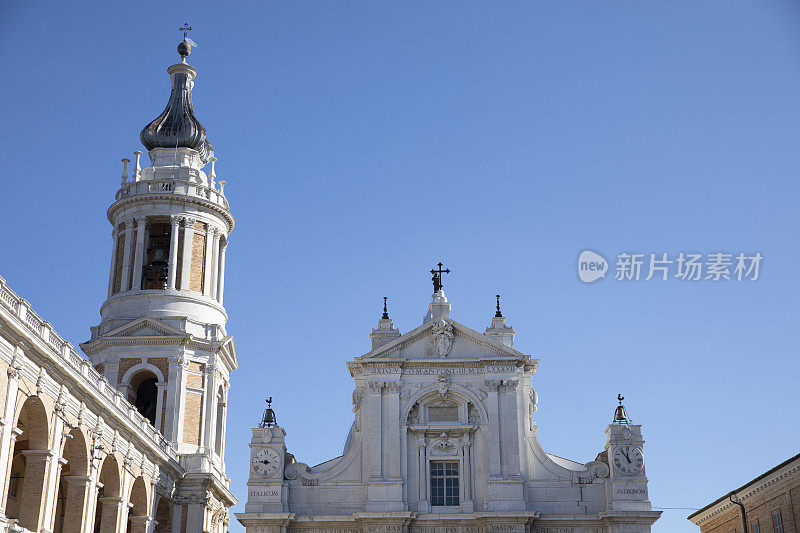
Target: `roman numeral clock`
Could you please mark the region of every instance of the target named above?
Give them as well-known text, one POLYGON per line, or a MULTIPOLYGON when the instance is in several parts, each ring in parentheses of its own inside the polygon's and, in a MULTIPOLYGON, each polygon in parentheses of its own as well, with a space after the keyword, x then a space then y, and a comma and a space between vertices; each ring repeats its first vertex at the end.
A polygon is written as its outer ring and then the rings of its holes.
POLYGON ((629 511, 650 508, 648 496, 643 448, 644 442, 641 432, 641 426, 633 423, 628 417, 626 410, 622 404, 623 396, 618 394, 619 405, 616 409, 613 422, 606 428, 606 449, 610 470, 610 477, 612 481, 613 509, 629 511))

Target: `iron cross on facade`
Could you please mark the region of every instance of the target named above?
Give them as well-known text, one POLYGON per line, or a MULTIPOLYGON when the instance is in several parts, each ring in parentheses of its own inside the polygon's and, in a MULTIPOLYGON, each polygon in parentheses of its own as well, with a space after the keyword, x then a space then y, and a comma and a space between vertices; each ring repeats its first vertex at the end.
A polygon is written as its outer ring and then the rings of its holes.
POLYGON ((192 30, 193 28, 190 26, 189 26, 188 22, 185 22, 183 26, 179 28, 179 31, 182 31, 185 39, 187 36, 187 32, 192 30))
POLYGON ((438 264, 438 270, 431 269, 430 272, 433 276, 432 278, 434 290, 435 293, 442 289, 443 286, 441 274, 446 273, 451 273, 450 269, 442 269, 443 264, 440 261, 438 264))

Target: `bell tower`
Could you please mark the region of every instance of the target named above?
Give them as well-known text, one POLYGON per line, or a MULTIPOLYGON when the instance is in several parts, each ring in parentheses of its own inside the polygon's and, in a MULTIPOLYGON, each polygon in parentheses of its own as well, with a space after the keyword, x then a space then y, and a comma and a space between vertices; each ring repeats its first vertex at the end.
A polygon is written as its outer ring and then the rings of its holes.
MULTIPOLYGON (((91 339, 80 345, 98 371, 115 387, 124 393, 141 414, 151 422, 181 455, 181 461, 194 485, 184 482, 176 491, 188 497, 210 485, 226 487, 218 497, 227 507, 234 503, 226 485, 224 456, 226 407, 230 374, 238 365, 233 338, 226 331, 227 314, 223 304, 227 239, 235 224, 224 190, 225 181, 217 180, 214 152, 204 127, 195 116, 191 93, 198 71, 186 62, 193 43, 185 36, 177 48, 182 60, 168 68, 172 88, 165 110, 141 131, 140 138, 149 155, 150 165, 142 169, 142 151, 134 151, 135 159, 129 175, 129 160, 125 158, 120 186, 107 213, 112 236, 107 298, 100 308, 100 323, 91 329, 91 339)), ((204 519, 190 514, 188 521, 204 519)))

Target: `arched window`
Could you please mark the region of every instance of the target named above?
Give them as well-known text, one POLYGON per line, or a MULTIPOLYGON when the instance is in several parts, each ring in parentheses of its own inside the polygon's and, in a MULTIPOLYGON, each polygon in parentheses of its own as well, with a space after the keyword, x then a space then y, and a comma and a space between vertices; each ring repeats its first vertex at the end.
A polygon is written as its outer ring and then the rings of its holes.
POLYGON ((155 426, 155 422, 157 401, 158 392, 156 384, 157 382, 156 378, 151 377, 147 377, 139 383, 135 390, 135 397, 134 404, 139 413, 149 420, 155 426))

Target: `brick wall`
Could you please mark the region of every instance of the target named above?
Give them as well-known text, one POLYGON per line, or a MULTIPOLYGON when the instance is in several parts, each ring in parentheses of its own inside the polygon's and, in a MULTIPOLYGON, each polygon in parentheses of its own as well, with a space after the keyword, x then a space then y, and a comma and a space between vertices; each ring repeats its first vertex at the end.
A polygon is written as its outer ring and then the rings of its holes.
POLYGON ((121 358, 119 364, 119 368, 118 373, 117 382, 120 382, 127 371, 134 366, 141 363, 142 359, 139 357, 135 358, 121 358))
MULTIPOLYGON (((780 511, 783 524, 784 533, 793 533, 798 532, 797 526, 800 525, 800 470, 793 474, 778 480, 777 482, 768 484, 753 496, 744 499, 748 525, 748 533, 752 531, 752 524, 758 521, 760 533, 774 533, 772 517, 773 512, 780 511)), ((701 533, 744 533, 741 515, 738 505, 734 507, 708 521, 701 526, 701 533)), ((740 495, 746 494, 751 487, 739 492, 740 495)))
POLYGON ((202 394, 197 393, 187 390, 185 398, 185 406, 183 436, 183 442, 200 446, 200 436, 201 424, 203 413, 203 398, 202 394))
POLYGON ((190 278, 190 290, 202 292, 204 288, 204 276, 205 268, 204 261, 205 257, 206 235, 206 223, 195 222, 195 232, 193 236, 190 278))

